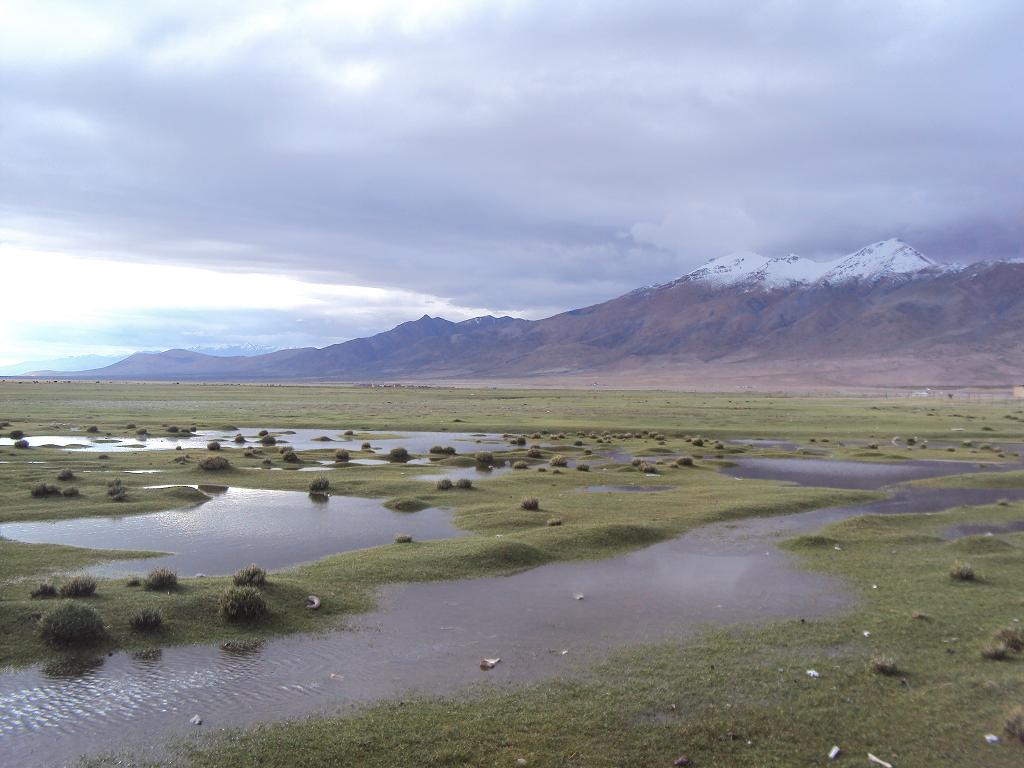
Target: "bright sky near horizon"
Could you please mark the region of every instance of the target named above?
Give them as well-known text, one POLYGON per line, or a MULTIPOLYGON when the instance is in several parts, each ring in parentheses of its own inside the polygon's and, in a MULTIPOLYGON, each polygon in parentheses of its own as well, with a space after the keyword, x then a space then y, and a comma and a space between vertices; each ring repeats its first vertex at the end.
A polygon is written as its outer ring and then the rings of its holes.
POLYGON ((485 313, 539 317, 676 277, 708 258, 739 250, 826 258, 895 235, 940 261, 1020 257, 1024 240, 1024 94, 1015 82, 1023 68, 1024 5, 1013 0, 792 0, 781 2, 662 0, 571 2, 528 0, 242 0, 66 1, 0 0, 0 273, 6 314, 0 326, 0 364, 75 354, 242 343, 279 347, 326 344, 376 332, 426 313, 458 320, 485 313))

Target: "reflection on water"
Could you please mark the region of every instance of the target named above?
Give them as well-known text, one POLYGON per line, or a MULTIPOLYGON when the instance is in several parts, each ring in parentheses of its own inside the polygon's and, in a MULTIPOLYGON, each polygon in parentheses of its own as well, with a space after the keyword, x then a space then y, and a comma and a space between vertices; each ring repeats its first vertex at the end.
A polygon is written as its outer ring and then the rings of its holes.
POLYGON ((976 462, 935 460, 892 463, 849 461, 836 461, 821 459, 740 457, 730 459, 736 466, 722 468, 724 473, 738 478, 789 481, 800 485, 868 490, 875 490, 887 485, 920 479, 983 471, 999 472, 1009 469, 1019 469, 1019 465, 991 465, 982 470, 976 462))
POLYGON ((391 543, 397 534, 408 534, 419 540, 449 538, 460 534, 445 511, 434 507, 412 514, 393 512, 377 500, 341 496, 317 497, 298 492, 244 489, 202 485, 200 489, 216 496, 199 506, 149 514, 100 518, 94 517, 55 521, 0 524, 0 536, 24 542, 66 544, 90 548, 143 550, 172 553, 162 557, 114 562, 93 567, 88 572, 104 577, 145 572, 155 567, 168 567, 184 576, 198 574, 227 574, 254 561, 267 569, 278 569, 321 558, 334 553, 391 543))
MULTIPOLYGON (((426 454, 434 445, 452 446, 460 453, 471 453, 483 450, 494 452, 513 450, 512 446, 498 434, 482 435, 446 432, 416 432, 388 433, 376 431, 363 431, 357 437, 340 434, 326 435, 323 429, 297 429, 293 430, 267 429, 272 434, 277 436, 277 443, 298 450, 331 449, 358 450, 363 442, 370 441, 375 451, 387 453, 393 447, 405 447, 412 453, 426 454), (330 436, 328 442, 319 438, 330 436)), ((259 446, 261 428, 245 428, 240 431, 200 430, 194 433, 183 432, 172 435, 133 436, 128 438, 100 437, 90 438, 85 435, 55 435, 29 436, 25 438, 31 447, 54 446, 85 452, 107 452, 173 450, 180 446, 183 450, 205 449, 208 442, 216 440, 221 443, 223 451, 259 446), (234 443, 236 434, 243 434, 245 443, 234 443)), ((11 446, 16 441, 7 437, 0 437, 0 446, 11 446)))

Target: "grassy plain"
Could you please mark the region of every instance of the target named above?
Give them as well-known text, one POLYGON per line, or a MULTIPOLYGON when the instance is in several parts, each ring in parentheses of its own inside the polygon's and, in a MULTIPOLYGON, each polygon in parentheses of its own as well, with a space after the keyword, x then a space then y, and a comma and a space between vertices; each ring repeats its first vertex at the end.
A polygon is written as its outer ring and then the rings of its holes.
MULTIPOLYGON (((0 383, 0 419, 29 434, 62 434, 91 425, 117 436, 134 434, 133 423, 158 436, 167 426, 356 429, 567 433, 527 469, 480 481, 469 491, 440 491, 413 475, 437 472, 437 466, 346 466, 329 473, 333 493, 445 505, 468 535, 454 540, 393 545, 334 556, 272 575, 266 593, 272 618, 257 626, 227 626, 216 616, 216 597, 229 584, 226 578, 186 579, 178 591, 160 595, 105 580, 91 599, 111 631, 110 648, 208 641, 337 627, 372 604, 375 586, 394 581, 437 580, 506 573, 556 560, 611 556, 718 520, 779 514, 866 498, 870 494, 734 480, 714 472, 714 461, 735 452, 891 461, 909 457, 1006 461, 1022 439, 1021 408, 1014 402, 688 394, 675 392, 583 392, 210 385, 37 384, 0 383), (707 456, 694 468, 661 467, 658 478, 647 478, 627 464, 593 465, 590 472, 536 472, 555 451, 576 458, 586 449, 707 456), (167 627, 156 637, 137 637, 126 625, 131 612, 154 606, 164 613, 167 627), (672 486, 660 494, 584 494, 582 486, 625 482, 672 486), (773 437, 798 443, 797 449, 712 447, 714 440, 773 437), (315 614, 300 607, 309 592, 323 596, 324 608, 315 614), (541 499, 540 512, 523 511, 518 502, 527 494, 541 499), (634 432, 598 445, 589 432, 634 432), (930 441, 928 451, 903 444, 908 435, 930 441), (709 439, 701 451, 683 438, 697 433, 709 439), (663 432, 664 445, 637 431, 663 432)), ((547 682, 504 694, 383 704, 348 718, 314 719, 239 732, 180 758, 196 766, 475 765, 587 766, 668 765, 685 754, 693 765, 791 766, 819 763, 836 743, 860 765, 869 751, 896 765, 1020 765, 1024 749, 1001 732, 1004 715, 1024 700, 1020 654, 998 663, 979 655, 992 633, 1024 617, 1024 539, 1020 533, 947 543, 939 534, 951 523, 1019 520, 1024 508, 1013 503, 930 515, 852 519, 787 545, 804 566, 848 579, 863 595, 857 607, 836 619, 710 631, 698 641, 624 651, 583 680, 547 682), (982 577, 972 584, 952 581, 947 572, 955 559, 970 560, 982 577), (894 657, 900 673, 886 677, 868 669, 875 654, 894 657), (996 746, 984 742, 986 732, 1003 736, 996 746)), ((0 521, 148 512, 194 501, 142 488, 149 483, 208 483, 303 491, 314 474, 261 469, 265 458, 282 465, 272 450, 246 459, 234 448, 222 450, 234 467, 224 473, 202 473, 196 462, 209 452, 192 449, 190 463, 174 464, 177 451, 97 455, 47 448, 1 449, 0 521), (66 466, 76 473, 81 497, 32 499, 28 491, 66 466), (105 483, 117 476, 128 488, 126 501, 110 502, 105 483), (156 477, 125 474, 128 469, 161 469, 156 477)), ((49 603, 28 597, 38 578, 110 557, 110 553, 0 542, 0 663, 21 664, 54 655, 35 637, 36 620, 49 603)), ((335 444, 301 453, 304 461, 331 457, 335 444)), ((1021 473, 1010 472, 983 481, 1016 483, 1021 473)))

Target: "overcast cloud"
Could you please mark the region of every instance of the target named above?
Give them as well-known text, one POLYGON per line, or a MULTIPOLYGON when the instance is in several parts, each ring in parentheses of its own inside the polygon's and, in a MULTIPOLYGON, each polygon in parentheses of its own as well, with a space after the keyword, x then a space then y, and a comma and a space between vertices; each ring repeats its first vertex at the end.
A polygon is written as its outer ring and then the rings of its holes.
POLYGON ((48 268, 44 279, 90 295, 88 317, 76 323, 74 343, 61 330, 70 317, 32 315, 0 334, 0 362, 35 354, 251 341, 278 346, 333 343, 430 312, 459 320, 484 311, 539 317, 675 277, 711 257, 738 250, 825 258, 895 235, 940 260, 968 260, 1024 256, 1024 102, 1023 4, 980 0, 707 2, 632 0, 628 2, 185 2, 0 2, 0 269, 13 291, 43 291, 24 282, 65 257, 93 266, 85 283, 48 268), (199 267, 218 295, 174 283, 178 302, 140 300, 167 291, 160 281, 178 267, 199 267), (287 276, 302 299, 276 301, 272 291, 241 291, 240 275, 287 276), (118 266, 128 262, 160 267, 117 286, 118 266), (130 320, 112 309, 122 290, 137 292, 130 320))

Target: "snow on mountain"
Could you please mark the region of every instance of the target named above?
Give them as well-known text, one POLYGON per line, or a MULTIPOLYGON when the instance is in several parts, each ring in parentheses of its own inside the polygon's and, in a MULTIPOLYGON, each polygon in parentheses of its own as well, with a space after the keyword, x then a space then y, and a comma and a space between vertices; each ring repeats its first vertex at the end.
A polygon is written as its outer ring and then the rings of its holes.
POLYGON ((830 261, 818 262, 792 254, 786 257, 770 258, 746 251, 713 259, 684 276, 681 281, 704 281, 719 286, 745 285, 778 288, 816 283, 840 284, 853 281, 876 282, 883 279, 916 274, 925 271, 947 271, 958 267, 938 264, 900 240, 894 238, 869 245, 847 256, 830 261))
POLYGON ((719 285, 735 285, 745 283, 757 283, 772 287, 784 287, 793 283, 806 282, 817 278, 820 269, 817 263, 794 255, 784 258, 768 258, 752 252, 741 252, 713 259, 701 267, 686 275, 685 279, 706 281, 719 285))
POLYGON ((903 275, 911 275, 928 269, 941 269, 940 265, 925 256, 911 246, 898 239, 893 238, 867 246, 831 264, 827 272, 822 276, 823 280, 833 284, 855 281, 876 282, 882 279, 903 275))

